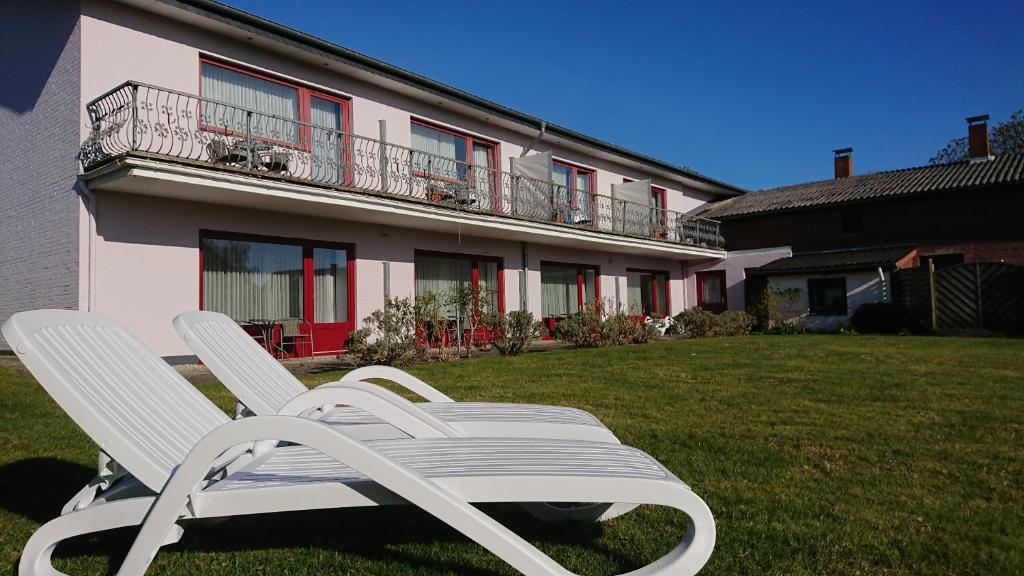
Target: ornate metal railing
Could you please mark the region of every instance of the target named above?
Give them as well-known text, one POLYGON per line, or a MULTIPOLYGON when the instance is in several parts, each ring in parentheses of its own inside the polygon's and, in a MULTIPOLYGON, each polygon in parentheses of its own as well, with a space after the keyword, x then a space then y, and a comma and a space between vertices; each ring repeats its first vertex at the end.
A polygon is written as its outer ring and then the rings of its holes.
POLYGON ((80 159, 86 171, 128 154, 151 154, 260 175, 427 202, 451 209, 486 213, 696 246, 723 247, 723 241, 716 221, 618 199, 489 168, 484 168, 390 143, 381 138, 371 138, 253 111, 192 95, 128 81, 86 104, 92 130, 81 148, 80 159))

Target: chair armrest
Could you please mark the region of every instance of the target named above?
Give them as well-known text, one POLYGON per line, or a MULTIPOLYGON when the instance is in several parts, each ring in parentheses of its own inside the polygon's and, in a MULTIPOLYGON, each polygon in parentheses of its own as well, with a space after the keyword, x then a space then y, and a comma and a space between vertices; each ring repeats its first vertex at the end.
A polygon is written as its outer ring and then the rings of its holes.
POLYGON ((346 374, 340 381, 359 381, 364 382, 371 379, 383 379, 393 382, 431 402, 454 402, 454 400, 418 378, 409 373, 394 367, 377 365, 358 368, 346 374))
POLYGON ((412 437, 426 438, 456 437, 462 435, 453 428, 400 396, 381 387, 361 382, 340 382, 323 385, 296 396, 278 411, 278 415, 291 416, 307 416, 312 412, 326 407, 325 412, 338 405, 345 405, 363 409, 412 437))

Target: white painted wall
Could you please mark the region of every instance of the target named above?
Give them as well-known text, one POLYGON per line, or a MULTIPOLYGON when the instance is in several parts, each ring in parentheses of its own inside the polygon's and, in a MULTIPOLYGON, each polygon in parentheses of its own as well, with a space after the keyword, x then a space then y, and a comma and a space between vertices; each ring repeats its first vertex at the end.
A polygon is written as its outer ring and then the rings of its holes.
POLYGON ((696 278, 697 271, 724 270, 726 275, 727 303, 729 310, 746 310, 745 289, 746 269, 758 267, 781 258, 792 256, 791 246, 776 247, 728 252, 727 257, 722 260, 710 260, 705 262, 687 263, 686 268, 686 275, 682 286, 685 296, 683 308, 688 309, 697 305, 696 278))
POLYGON ((810 332, 831 332, 837 330, 862 303, 891 302, 891 286, 889 273, 872 270, 841 273, 826 275, 803 275, 769 276, 768 281, 768 289, 796 289, 799 293, 799 299, 794 304, 792 309, 784 312, 787 320, 800 323, 810 332), (846 315, 813 315, 809 313, 808 278, 834 278, 836 277, 846 277, 848 311, 846 315))

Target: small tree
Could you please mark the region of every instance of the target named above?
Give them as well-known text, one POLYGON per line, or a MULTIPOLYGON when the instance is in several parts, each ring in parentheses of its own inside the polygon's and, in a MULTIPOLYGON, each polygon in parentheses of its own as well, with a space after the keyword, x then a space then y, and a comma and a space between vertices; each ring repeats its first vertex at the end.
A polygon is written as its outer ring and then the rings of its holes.
POLYGON ((416 297, 415 306, 415 313, 418 338, 429 347, 438 349, 438 359, 443 362, 453 358, 453 349, 449 347, 450 343, 447 341, 449 320, 447 312, 448 307, 444 298, 432 292, 427 292, 416 297))
POLYGON ((534 341, 542 338, 546 331, 542 323, 535 320, 533 314, 528 311, 512 311, 505 315, 497 315, 492 323, 493 342, 495 347, 502 356, 516 356, 528 350, 534 341))
POLYGON ((464 328, 461 332, 467 335, 463 341, 466 352, 466 357, 470 357, 478 336, 478 331, 494 321, 496 312, 494 305, 496 290, 477 284, 466 283, 452 286, 448 290, 446 296, 447 303, 455 308, 464 328))
POLYGON ((395 365, 407 363, 420 358, 425 350, 420 344, 416 334, 416 318, 413 304, 409 298, 388 298, 383 308, 375 311, 363 320, 364 326, 349 335, 348 348, 351 353, 356 355, 362 364, 376 364, 395 365))

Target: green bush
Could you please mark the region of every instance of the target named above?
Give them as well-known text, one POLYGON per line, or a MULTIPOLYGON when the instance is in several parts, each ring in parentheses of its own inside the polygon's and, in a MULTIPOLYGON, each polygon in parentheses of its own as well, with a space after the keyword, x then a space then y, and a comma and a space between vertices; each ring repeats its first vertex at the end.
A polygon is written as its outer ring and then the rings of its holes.
POLYGON ((546 331, 542 323, 535 320, 531 312, 527 311, 513 311, 503 315, 499 315, 495 317, 490 327, 492 331, 494 346, 502 356, 516 356, 528 350, 534 341, 542 337, 546 331))
POLYGON ((716 323, 715 315, 698 307, 695 307, 677 314, 674 318, 679 325, 682 334, 692 338, 700 338, 714 335, 714 330, 716 323))
POLYGON ((621 311, 609 316, 604 321, 604 329, 605 345, 615 345, 647 343, 658 336, 657 328, 652 324, 645 323, 621 311))
POLYGON ((583 310, 569 316, 555 325, 554 335, 556 339, 568 342, 575 348, 590 348, 603 346, 606 341, 606 326, 600 314, 589 305, 583 310))
POLYGON ((769 335, 793 335, 802 331, 796 323, 787 321, 782 321, 774 324, 768 328, 761 331, 762 334, 769 335))
POLYGON ((724 312, 714 317, 715 323, 712 330, 714 336, 744 336, 750 334, 755 325, 755 320, 753 316, 742 311, 734 310, 724 312))
POLYGON ((800 299, 800 289, 793 288, 781 289, 772 287, 766 290, 757 302, 750 305, 748 309, 754 320, 754 328, 765 333, 769 333, 771 328, 786 321, 784 310, 791 311, 800 299))
POLYGON ((361 364, 399 365, 415 361, 423 357, 425 350, 416 335, 417 324, 414 306, 408 298, 386 299, 384 308, 377 310, 363 320, 364 327, 350 333, 347 344, 349 352, 357 357, 361 364))
POLYGON ((861 305, 855 310, 850 319, 850 323, 857 332, 868 334, 872 333, 889 334, 896 334, 903 330, 906 324, 906 315, 903 309, 896 304, 888 303, 866 303, 861 305))

